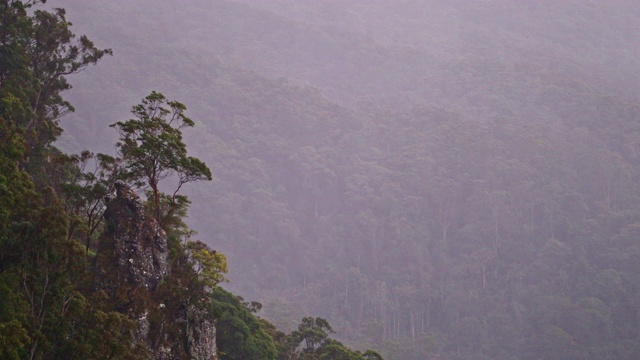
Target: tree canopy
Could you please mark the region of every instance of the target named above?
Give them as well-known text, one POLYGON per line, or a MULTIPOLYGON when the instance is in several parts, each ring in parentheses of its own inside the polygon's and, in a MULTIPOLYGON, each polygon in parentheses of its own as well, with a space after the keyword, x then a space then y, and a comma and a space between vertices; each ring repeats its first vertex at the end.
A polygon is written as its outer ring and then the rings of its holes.
POLYGON ((185 114, 184 105, 154 91, 133 108, 134 119, 113 124, 120 136, 117 156, 86 151, 69 155, 52 145, 61 134, 60 119, 75 108, 61 95, 72 87, 66 78, 81 71, 112 51, 97 49, 85 35, 76 40, 62 8, 50 12, 34 8, 45 0, 22 1, 4 0, 0 2, 0 233, 0 359, 144 359, 170 354, 171 358, 187 359, 215 354, 214 321, 218 324, 223 358, 254 359, 277 359, 277 348, 270 334, 276 331, 272 325, 254 315, 262 306, 256 302, 245 303, 217 286, 226 279, 227 257, 201 241, 191 239, 196 234, 184 222, 190 202, 180 191, 185 184, 200 180, 212 180, 211 172, 204 162, 188 155, 181 130, 195 125, 185 114), (137 283, 132 278, 146 278, 155 267, 162 268, 162 277, 152 285, 137 283), (145 203, 130 189, 130 185, 151 190, 145 203), (166 179, 176 185, 169 194, 162 192, 160 182, 166 179), (130 276, 127 269, 141 269, 134 261, 147 262, 145 270, 130 276), (144 212, 150 209, 156 219, 150 223, 144 212), (143 247, 153 249, 145 260, 143 247), (135 243, 145 236, 147 243, 135 243), (168 255, 156 256, 156 250, 168 255), (125 261, 118 260, 124 253, 125 261))
POLYGON ((159 182, 175 174, 178 182, 171 196, 171 204, 175 204, 177 194, 184 184, 200 180, 211 180, 211 172, 204 162, 194 157, 188 156, 186 146, 182 139, 181 129, 194 126, 194 122, 184 115, 187 106, 175 101, 168 101, 163 94, 154 91, 131 109, 136 118, 123 122, 118 122, 111 125, 118 131, 120 138, 117 146, 127 171, 125 176, 139 186, 148 186, 152 189, 155 208, 156 219, 161 223, 160 212, 160 195, 159 182))

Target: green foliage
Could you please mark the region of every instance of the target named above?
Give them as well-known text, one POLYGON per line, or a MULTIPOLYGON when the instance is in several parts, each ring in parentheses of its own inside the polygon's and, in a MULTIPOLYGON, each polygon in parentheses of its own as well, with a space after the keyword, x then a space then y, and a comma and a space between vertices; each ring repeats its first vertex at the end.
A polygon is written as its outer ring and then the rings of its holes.
POLYGON ((15 320, 5 323, 0 323, 0 355, 3 359, 12 360, 17 360, 21 358, 20 354, 25 352, 24 350, 29 342, 29 338, 27 332, 19 321, 15 320))
MULTIPOLYGON (((172 196, 162 192, 158 192, 158 199, 160 224, 170 237, 176 237, 184 241, 192 236, 197 234, 185 224, 184 220, 187 216, 188 210, 191 202, 186 196, 178 194, 172 196)), ((145 203, 145 209, 147 213, 156 214, 155 194, 150 190, 146 192, 147 200, 145 203)))
POLYGON ((65 76, 80 71, 111 51, 96 49, 85 36, 75 43, 63 10, 53 12, 35 11, 30 16, 26 9, 45 1, 6 1, 0 3, 0 114, 0 357, 8 359, 49 359, 94 358, 129 359, 138 358, 130 333, 133 323, 119 314, 106 311, 99 301, 89 302, 82 293, 91 293, 86 285, 90 276, 83 246, 69 233, 72 209, 86 209, 90 199, 81 197, 95 194, 74 195, 61 199, 57 193, 66 181, 72 181, 82 159, 63 155, 49 145, 60 133, 57 119, 72 107, 59 95, 70 87, 65 76))
POLYGON ((188 255, 192 261, 192 266, 204 285, 210 288, 214 288, 221 282, 227 281, 225 274, 227 273, 228 269, 227 259, 225 255, 209 248, 207 245, 200 241, 188 241, 186 247, 188 251, 188 255))
POLYGON ((194 126, 194 122, 183 114, 187 107, 177 101, 168 101, 165 96, 154 91, 142 100, 142 103, 133 107, 132 112, 136 118, 123 122, 118 122, 111 125, 118 131, 120 138, 117 146, 127 170, 126 176, 138 186, 148 186, 152 189, 154 197, 156 218, 161 224, 159 182, 173 175, 177 176, 177 185, 172 196, 172 202, 184 184, 199 180, 211 180, 211 173, 204 162, 196 158, 188 156, 186 146, 182 140, 182 134, 181 129, 194 126))
POLYGON ((114 359, 131 360, 148 357, 147 351, 142 345, 133 341, 131 334, 136 331, 136 323, 125 314, 107 309, 105 293, 97 292, 87 299, 78 293, 71 301, 68 312, 63 321, 58 324, 59 337, 55 338, 56 342, 55 357, 60 358, 114 359))
POLYGON ((83 241, 88 253, 91 244, 95 242, 101 226, 106 205, 106 196, 110 194, 116 181, 121 177, 122 168, 119 159, 103 154, 95 154, 86 150, 77 155, 60 155, 53 159, 60 159, 57 168, 70 168, 70 173, 64 177, 65 181, 59 185, 59 191, 65 199, 66 211, 71 217, 69 236, 83 241))
POLYGON ((334 332, 330 325, 325 319, 318 318, 304 317, 297 330, 291 333, 291 336, 295 339, 297 339, 299 343, 303 343, 303 352, 308 353, 312 353, 321 346, 327 339, 329 334, 334 332))
POLYGON ((13 240, 2 244, 2 253, 8 255, 0 272, 2 299, 0 306, 0 320, 2 331, 3 353, 10 358, 16 356, 23 358, 27 353, 37 358, 102 358, 103 343, 114 345, 106 354, 111 354, 111 358, 127 359, 136 350, 129 333, 133 323, 127 319, 111 321, 122 314, 107 312, 99 300, 87 301, 80 291, 88 292, 84 285, 88 276, 85 252, 79 242, 68 237, 68 217, 61 202, 50 187, 40 195, 25 193, 19 203, 15 203, 16 209, 29 210, 25 212, 12 211, 12 215, 18 216, 19 221, 11 224, 11 232, 2 232, 3 238, 13 240), (6 343, 16 345, 12 350, 8 350, 6 343), (105 337, 113 343, 105 343, 105 337))
POLYGON ((305 317, 299 325, 297 330, 293 331, 289 335, 285 335, 276 331, 275 336, 278 347, 278 359, 283 360, 310 360, 321 359, 344 360, 383 360, 382 356, 373 350, 366 350, 364 354, 359 351, 355 351, 350 349, 337 340, 329 338, 328 335, 334 332, 332 328, 326 320, 322 318, 305 317))
MULTIPOLYGON (((116 38, 126 26, 139 26, 123 38, 124 59, 82 92, 85 112, 71 128, 92 130, 132 93, 152 84, 169 87, 194 103, 195 114, 215 114, 216 121, 186 135, 196 140, 196 150, 218 175, 210 187, 195 190, 193 219, 205 236, 236 255, 238 288, 267 299, 274 294, 300 313, 324 313, 342 339, 361 348, 376 347, 389 358, 408 360, 430 358, 509 359, 569 358, 639 359, 637 316, 639 285, 638 115, 635 72, 607 69, 609 64, 635 64, 635 53, 620 46, 625 42, 635 50, 637 7, 633 1, 584 3, 577 1, 519 7, 497 2, 473 2, 463 12, 448 2, 433 2, 429 12, 418 2, 385 8, 391 1, 345 3, 338 13, 322 2, 215 2, 181 7, 177 13, 166 3, 146 9, 143 3, 123 1, 74 2, 102 36, 116 38), (197 21, 211 15, 202 23, 225 35, 189 42, 169 29, 171 22, 200 34, 213 32, 197 21), (142 10, 154 20, 171 13, 170 21, 136 21, 142 10), (163 50, 156 50, 158 33, 163 34, 163 50), (403 26, 388 26, 393 19, 402 19, 403 26), (453 23, 455 36, 441 29, 453 23)), ((31 349, 44 357, 98 358, 112 347, 121 357, 134 352, 125 335, 132 325, 107 305, 91 308, 84 253, 94 232, 100 232, 100 198, 108 189, 98 172, 77 170, 94 159, 87 153, 65 158, 49 146, 61 131, 57 119, 72 108, 59 94, 69 87, 64 73, 75 72, 104 55, 85 39, 73 41, 64 10, 46 14, 27 9, 39 2, 1 1, 0 90, 0 357, 26 358, 31 349), (47 314, 39 331, 30 296, 43 298, 47 314), (60 199, 42 190, 51 185, 60 199), (47 277, 55 284, 40 286, 47 277)), ((167 309, 154 313, 154 331, 182 340, 183 326, 162 321, 164 315, 182 311, 189 300, 203 307, 203 281, 211 286, 223 280, 226 260, 202 245, 184 243, 191 233, 183 221, 189 201, 183 195, 155 193, 151 208, 169 235, 173 273, 150 302, 167 309)), ((358 355, 328 337, 328 329, 314 320, 289 337, 260 320, 258 326, 275 341, 279 358, 378 358, 372 351, 358 355)), ((263 346, 247 345, 254 325, 228 317, 227 354, 273 354, 263 336, 263 346)), ((183 116, 184 106, 153 93, 134 109, 135 121, 143 123, 152 108, 169 118, 183 116)), ((175 161, 189 173, 168 167, 156 177, 208 178, 203 161, 175 161)), ((176 122, 162 139, 177 150, 166 158, 186 156, 176 122)), ((152 186, 138 164, 129 168, 143 186, 152 186)), ((144 131, 121 123, 119 131, 144 131)), ((98 134, 78 140, 97 143, 98 134)), ((258 308, 250 304, 241 304, 250 313, 258 308)))
POLYGON ((26 9, 44 1, 25 1, 3 0, 0 4, 0 13, 3 19, 0 25, 0 49, 2 69, 0 73, 0 94, 6 99, 5 94, 10 93, 23 104, 18 117, 13 119, 15 125, 22 129, 27 145, 27 151, 33 156, 43 156, 42 151, 59 136, 62 131, 58 124, 60 117, 74 108, 62 98, 61 93, 71 88, 66 76, 80 72, 89 65, 94 64, 107 54, 111 54, 111 50, 100 50, 84 35, 77 40, 69 28, 71 24, 67 21, 64 9, 57 9, 53 12, 38 10, 29 15, 26 9))
POLYGON ((219 287, 215 287, 211 295, 212 305, 218 314, 217 327, 217 344, 221 360, 274 360, 278 358, 275 344, 268 332, 268 328, 265 323, 253 315, 250 309, 246 307, 239 298, 219 287))

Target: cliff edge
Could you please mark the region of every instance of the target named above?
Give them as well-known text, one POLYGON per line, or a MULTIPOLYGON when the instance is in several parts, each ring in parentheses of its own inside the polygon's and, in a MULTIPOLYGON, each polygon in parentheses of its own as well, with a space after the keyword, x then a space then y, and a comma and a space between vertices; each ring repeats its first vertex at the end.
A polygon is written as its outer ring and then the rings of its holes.
POLYGON ((216 331, 213 320, 206 310, 204 298, 194 298, 192 284, 185 283, 180 279, 172 278, 171 274, 170 251, 166 232, 161 228, 155 218, 146 214, 142 201, 129 187, 122 183, 116 183, 116 197, 108 200, 104 216, 106 228, 101 237, 96 259, 95 291, 104 291, 115 310, 125 314, 135 322, 136 326, 134 337, 145 346, 152 359, 161 360, 187 359, 210 360, 217 359, 215 341, 216 331))

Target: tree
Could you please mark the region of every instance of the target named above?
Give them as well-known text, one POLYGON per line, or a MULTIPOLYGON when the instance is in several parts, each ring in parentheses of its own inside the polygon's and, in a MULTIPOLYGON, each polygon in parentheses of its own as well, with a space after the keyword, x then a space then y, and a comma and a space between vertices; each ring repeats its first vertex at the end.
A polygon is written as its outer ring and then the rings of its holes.
POLYGON ((9 91, 23 102, 28 112, 19 125, 24 129, 29 151, 37 153, 52 143, 62 131, 58 124, 60 117, 74 109, 60 94, 71 87, 66 77, 81 71, 89 65, 97 63, 104 55, 112 54, 111 49, 99 50, 85 35, 76 40, 76 36, 69 28, 72 24, 66 20, 65 9, 56 9, 52 12, 37 10, 29 17, 27 9, 35 5, 47 2, 42 0, 19 1, 11 0, 2 0, 0 6, 0 92, 9 91))
POLYGON ((340 342, 327 336, 334 332, 327 320, 319 317, 304 317, 296 330, 287 335, 277 332, 273 332, 273 338, 276 342, 278 349, 278 360, 310 360, 321 359, 344 360, 383 360, 382 356, 378 353, 371 350, 367 350, 363 353, 356 351, 350 349, 340 342))
POLYGON ((160 213, 160 198, 159 181, 172 176, 177 176, 177 185, 171 196, 171 203, 175 204, 177 195, 182 186, 187 183, 199 180, 212 180, 211 173, 205 163, 194 157, 187 156, 186 146, 182 139, 181 129, 194 126, 194 122, 184 114, 187 106, 175 101, 168 101, 163 94, 154 91, 143 99, 141 104, 134 106, 131 112, 136 118, 123 122, 118 122, 112 125, 120 135, 120 141, 116 144, 127 169, 127 176, 138 187, 149 186, 153 193, 154 208, 157 221, 164 226, 160 213))
MULTIPOLYGON (((63 181, 55 187, 63 197, 66 211, 70 216, 69 238, 74 237, 84 241, 86 250, 89 251, 92 242, 101 225, 106 207, 105 197, 111 192, 116 181, 121 174, 121 160, 104 154, 95 154, 86 150, 78 155, 71 155, 59 154, 52 159, 56 166, 52 167, 54 171, 60 171, 64 173, 61 177, 63 181)), ((53 173, 50 179, 58 178, 53 173)))
POLYGON ((192 260, 192 267, 200 277, 203 284, 211 288, 216 287, 219 283, 227 280, 224 275, 228 270, 227 260, 225 255, 209 248, 208 246, 200 241, 189 241, 187 244, 188 253, 192 260))
POLYGON ((219 287, 215 287, 210 295, 212 303, 218 313, 216 343, 222 360, 259 360, 276 359, 277 353, 276 344, 269 332, 277 333, 273 325, 259 318, 252 313, 253 308, 248 308, 244 302, 239 298, 219 287))
POLYGON ((306 317, 302 319, 302 323, 298 326, 298 330, 293 332, 292 335, 300 340, 300 342, 304 342, 303 349, 304 352, 313 352, 325 342, 329 334, 335 332, 330 325, 325 319, 317 317, 315 319, 311 317, 306 317))
POLYGON ((32 105, 36 116, 27 125, 28 130, 42 119, 52 120, 57 126, 57 120, 68 111, 73 111, 71 105, 60 97, 59 92, 72 88, 64 76, 80 72, 89 64, 94 64, 106 54, 111 54, 111 50, 98 50, 86 36, 81 36, 78 42, 74 42, 75 35, 68 28, 70 24, 65 17, 65 10, 58 8, 52 13, 38 10, 34 14, 33 30, 34 44, 28 47, 28 52, 31 63, 31 70, 34 77, 34 96, 32 100, 32 105))

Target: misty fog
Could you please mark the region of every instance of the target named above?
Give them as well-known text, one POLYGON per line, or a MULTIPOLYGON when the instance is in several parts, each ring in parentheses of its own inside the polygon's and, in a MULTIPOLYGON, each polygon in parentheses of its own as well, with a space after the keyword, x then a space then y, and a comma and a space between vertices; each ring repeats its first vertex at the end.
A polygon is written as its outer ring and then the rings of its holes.
POLYGON ((331 323, 338 339, 356 348, 374 348, 390 359, 632 359, 640 357, 640 60, 640 1, 611 1, 277 0, 92 1, 60 0, 51 5, 64 7, 76 33, 88 35, 98 46, 112 48, 115 55, 74 77, 69 99, 77 110, 63 119, 60 148, 75 153, 86 148, 113 154, 117 135, 108 125, 129 118, 131 105, 155 89, 184 104, 197 126, 184 132, 190 153, 207 162, 214 179, 185 189, 192 202, 188 220, 202 241, 229 257, 229 290, 265 305, 259 314, 287 332, 304 316, 321 316, 331 323))

